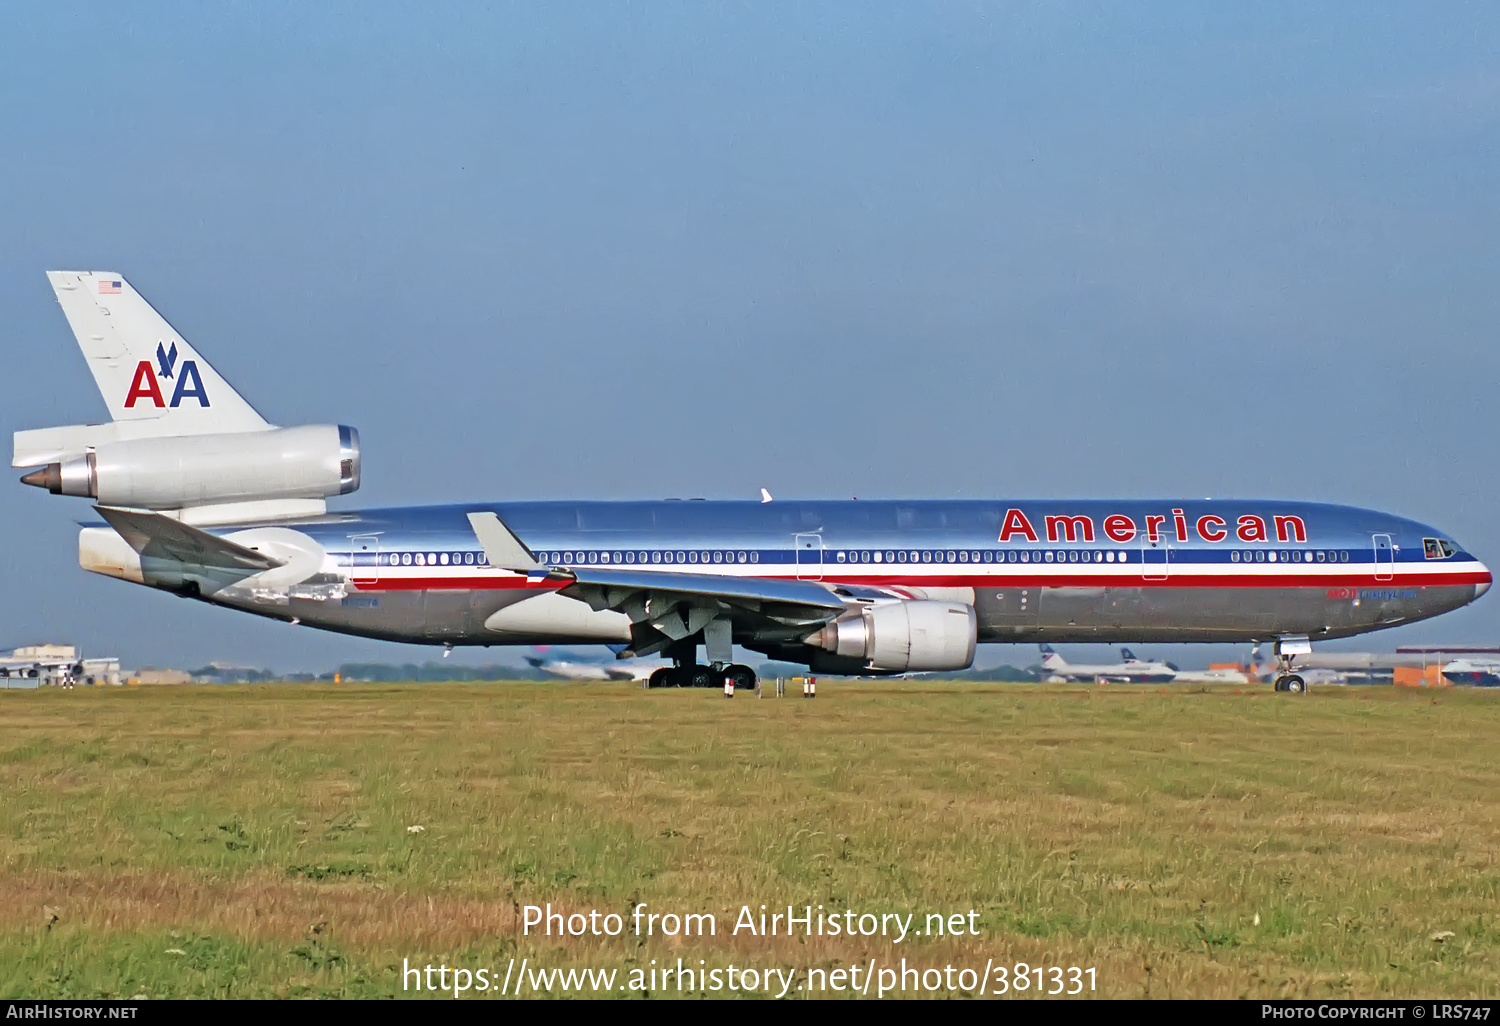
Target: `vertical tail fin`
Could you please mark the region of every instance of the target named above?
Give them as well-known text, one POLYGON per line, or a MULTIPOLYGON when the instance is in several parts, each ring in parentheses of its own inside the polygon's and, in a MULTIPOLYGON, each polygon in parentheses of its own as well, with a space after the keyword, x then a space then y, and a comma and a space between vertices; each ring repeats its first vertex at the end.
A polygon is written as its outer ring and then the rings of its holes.
POLYGON ((1128 648, 1121 647, 1121 653, 1123 661, 1128 663, 1139 661, 1132 651, 1128 648))
POLYGON ((114 421, 158 420, 161 434, 179 435, 263 430, 270 425, 116 272, 51 271, 47 275, 114 421))

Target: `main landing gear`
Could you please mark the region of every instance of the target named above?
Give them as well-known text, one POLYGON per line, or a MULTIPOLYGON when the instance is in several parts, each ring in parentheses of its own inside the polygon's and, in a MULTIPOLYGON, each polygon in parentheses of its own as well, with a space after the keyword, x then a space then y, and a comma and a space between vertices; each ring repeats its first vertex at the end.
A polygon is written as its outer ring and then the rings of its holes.
POLYGON ((647 688, 681 687, 722 689, 727 681, 732 680, 735 690, 754 688, 757 674, 750 667, 740 664, 731 664, 718 668, 697 664, 688 664, 683 666, 663 667, 653 672, 647 682, 647 688))
POLYGON ((724 689, 730 683, 735 690, 754 688, 757 678, 755 671, 744 665, 731 663, 732 643, 731 623, 728 619, 716 618, 703 627, 703 643, 708 666, 697 663, 697 643, 689 639, 672 645, 663 653, 673 660, 673 666, 659 669, 652 673, 646 684, 647 688, 683 687, 724 689))
POLYGON ((674 666, 659 669, 652 673, 646 684, 647 688, 684 687, 724 689, 730 682, 736 690, 754 687, 757 677, 755 671, 744 665, 731 663, 732 641, 731 623, 728 619, 717 618, 704 625, 703 642, 708 665, 697 664, 697 643, 686 639, 667 648, 664 653, 673 660, 674 666))
POLYGON ((648 688, 685 687, 711 688, 715 686, 715 676, 710 667, 694 664, 684 666, 664 667, 653 672, 647 682, 648 688))
POLYGON ((1274 690, 1300 694, 1307 692, 1307 685, 1303 677, 1297 674, 1291 673, 1279 676, 1275 679, 1274 690))
POLYGON ((1293 662, 1297 654, 1310 654, 1312 649, 1306 636, 1279 639, 1275 645, 1278 668, 1274 683, 1274 691, 1296 694, 1305 694, 1308 690, 1308 685, 1304 678, 1293 671, 1293 662))

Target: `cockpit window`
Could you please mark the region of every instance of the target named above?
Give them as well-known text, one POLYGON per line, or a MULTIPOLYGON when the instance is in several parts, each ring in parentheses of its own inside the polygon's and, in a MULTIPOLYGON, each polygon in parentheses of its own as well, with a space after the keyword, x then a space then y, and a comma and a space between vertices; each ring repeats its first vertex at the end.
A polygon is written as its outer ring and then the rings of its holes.
POLYGON ((1458 551, 1456 545, 1450 541, 1443 539, 1439 539, 1439 545, 1445 558, 1455 555, 1458 551))
POLYGON ((1458 550, 1456 545, 1449 540, 1433 538, 1423 538, 1424 556, 1428 559, 1440 559, 1452 557, 1458 550))

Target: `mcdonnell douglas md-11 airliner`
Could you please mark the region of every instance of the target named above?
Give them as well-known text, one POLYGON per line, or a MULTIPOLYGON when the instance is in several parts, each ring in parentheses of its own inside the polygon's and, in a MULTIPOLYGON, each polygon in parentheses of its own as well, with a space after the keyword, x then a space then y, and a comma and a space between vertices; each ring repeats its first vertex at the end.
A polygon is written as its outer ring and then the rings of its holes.
POLYGON ((1490 588, 1491 571, 1444 532, 1408 519, 1360 508, 1290 501, 1092 500, 476 502, 456 505, 329 511, 324 500, 358 488, 361 456, 357 432, 347 426, 270 426, 117 272, 49 272, 49 278, 112 416, 111 423, 20 431, 14 437, 14 467, 37 468, 21 479, 55 493, 91 498, 102 521, 80 531, 80 563, 94 572, 292 623, 374 638, 441 645, 612 644, 623 658, 657 655, 673 662, 652 676, 654 685, 752 684, 753 671, 732 661, 732 645, 830 673, 862 675, 967 669, 981 642, 1274 642, 1279 659, 1278 690, 1303 691, 1292 661, 1312 643, 1421 620, 1466 605, 1490 588))

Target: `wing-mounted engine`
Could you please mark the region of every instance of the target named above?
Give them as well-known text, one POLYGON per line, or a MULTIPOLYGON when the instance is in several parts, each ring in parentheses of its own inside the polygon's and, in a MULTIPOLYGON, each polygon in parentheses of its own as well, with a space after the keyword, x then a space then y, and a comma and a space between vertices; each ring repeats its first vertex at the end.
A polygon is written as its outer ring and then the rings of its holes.
POLYGON ((804 639, 805 643, 832 653, 849 666, 844 672, 859 672, 855 667, 880 672, 962 670, 972 665, 977 639, 977 619, 973 606, 962 603, 932 600, 904 600, 870 604, 854 614, 836 619, 804 639))

